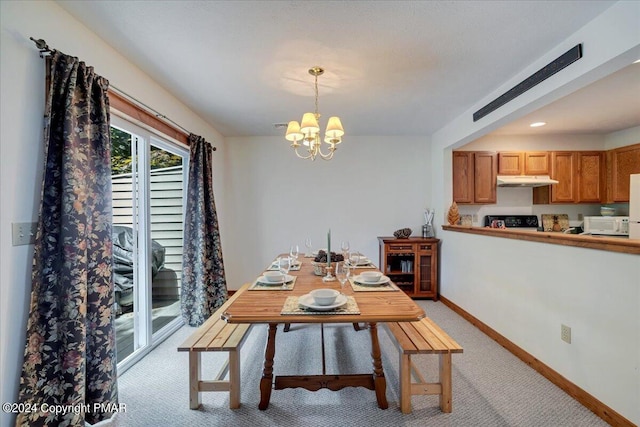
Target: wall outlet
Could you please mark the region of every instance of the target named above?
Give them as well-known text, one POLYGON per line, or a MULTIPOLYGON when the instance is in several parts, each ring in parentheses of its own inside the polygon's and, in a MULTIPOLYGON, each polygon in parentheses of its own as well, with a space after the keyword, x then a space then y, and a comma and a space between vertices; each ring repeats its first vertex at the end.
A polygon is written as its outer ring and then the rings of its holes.
POLYGON ((27 223, 12 223, 12 242, 13 246, 33 244, 35 243, 35 238, 37 230, 37 222, 29 222, 27 223))
POLYGON ((571 328, 568 326, 561 324, 561 339, 566 342, 570 344, 571 342, 571 328))

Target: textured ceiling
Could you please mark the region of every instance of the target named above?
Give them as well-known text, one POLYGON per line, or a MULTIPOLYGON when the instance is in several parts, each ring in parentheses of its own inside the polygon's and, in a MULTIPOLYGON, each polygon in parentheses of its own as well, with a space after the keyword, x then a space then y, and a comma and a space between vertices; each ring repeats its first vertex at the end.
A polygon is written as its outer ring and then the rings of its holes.
POLYGON ((429 135, 446 124, 612 5, 610 1, 260 1, 58 1, 58 3, 226 136, 283 135, 273 124, 300 119, 304 112, 314 110, 313 77, 306 71, 313 66, 323 66, 327 72, 319 78, 319 110, 325 120, 332 115, 340 115, 347 135, 429 135))

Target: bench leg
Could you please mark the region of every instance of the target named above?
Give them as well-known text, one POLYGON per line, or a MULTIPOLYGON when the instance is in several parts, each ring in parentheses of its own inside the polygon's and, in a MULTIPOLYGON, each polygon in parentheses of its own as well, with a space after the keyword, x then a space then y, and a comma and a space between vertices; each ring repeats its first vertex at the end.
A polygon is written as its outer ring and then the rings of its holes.
POLYGON ((240 366, 240 355, 238 351, 229 351, 229 390, 230 398, 229 405, 230 409, 236 409, 240 407, 240 394, 241 389, 240 366))
POLYGON ((439 374, 441 386, 440 403, 441 410, 446 413, 452 413, 452 390, 451 353, 439 354, 439 374))
POLYGON ((400 352, 399 368, 400 394, 400 403, 401 413, 412 413, 411 400, 411 355, 400 352))
POLYGON ((201 356, 200 352, 189 351, 189 405, 190 409, 198 409, 201 404, 199 386, 201 375, 201 356))

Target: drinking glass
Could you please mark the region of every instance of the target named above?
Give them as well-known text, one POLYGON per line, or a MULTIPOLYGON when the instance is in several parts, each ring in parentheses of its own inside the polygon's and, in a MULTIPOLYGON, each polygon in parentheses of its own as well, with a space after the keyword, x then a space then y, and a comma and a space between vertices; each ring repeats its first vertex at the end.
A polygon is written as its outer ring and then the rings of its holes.
POLYGON ((357 252, 351 252, 349 255, 349 266, 353 268, 355 268, 358 264, 360 260, 360 254, 357 252))
POLYGON ((312 257, 312 243, 311 238, 306 238, 305 241, 305 246, 307 249, 307 253, 304 255, 307 257, 312 257))
POLYGON ((288 275, 291 265, 291 258, 287 256, 283 257, 279 257, 278 259, 278 263, 279 271, 285 276, 282 282, 286 283, 287 278, 285 277, 288 275))
POLYGON ((341 248, 344 260, 347 260, 348 254, 350 247, 349 241, 342 241, 341 244, 341 248))
POLYGON ((290 248, 290 256, 292 259, 292 266, 294 266, 298 264, 299 250, 299 246, 297 245, 291 245, 290 248))
POLYGON ((344 261, 342 262, 337 262, 336 265, 335 274, 338 280, 341 284, 341 291, 342 295, 346 295, 344 293, 345 284, 348 279, 349 272, 349 268, 346 266, 344 261))

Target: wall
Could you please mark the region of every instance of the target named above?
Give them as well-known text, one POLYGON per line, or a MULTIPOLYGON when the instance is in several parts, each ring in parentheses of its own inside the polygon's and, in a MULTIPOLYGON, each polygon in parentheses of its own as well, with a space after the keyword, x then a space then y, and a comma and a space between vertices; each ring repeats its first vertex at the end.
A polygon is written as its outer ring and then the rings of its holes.
POLYGON ((377 236, 390 236, 397 228, 410 227, 420 236, 424 210, 431 197, 427 184, 430 179, 429 141, 425 138, 397 137, 360 137, 347 135, 331 161, 298 159, 284 137, 228 138, 229 164, 243 166, 231 168, 227 181, 228 203, 233 236, 225 241, 225 264, 229 288, 236 289, 244 283, 253 279, 264 269, 277 253, 287 252, 291 244, 298 244, 303 252, 305 237, 311 237, 315 248, 326 248, 326 234, 330 227, 332 234, 332 249, 339 251, 340 240, 350 240, 351 248, 361 251, 377 262, 378 256, 377 236))
MULTIPOLYGON (((637 256, 441 231, 442 244, 441 273, 441 293, 575 384, 636 424, 640 423, 640 410, 637 404, 640 399, 640 289, 638 282, 640 267, 637 256), (560 323, 572 327, 573 341, 569 346, 560 340, 560 323)), ((451 151, 479 138, 503 125, 629 64, 640 57, 640 33, 637 28, 640 17, 640 2, 619 2, 500 87, 432 136, 433 204, 437 210, 436 220, 441 224, 451 203, 451 151), (578 43, 584 43, 584 58, 477 122, 472 121, 472 113, 578 43)))
MULTIPOLYGON (((12 247, 11 222, 37 221, 43 165, 42 132, 44 96, 44 60, 40 58, 34 44, 28 37, 44 38, 51 47, 80 58, 88 64, 94 66, 97 73, 108 78, 112 84, 160 111, 182 126, 215 142, 218 149, 214 160, 216 195, 219 207, 224 207, 224 162, 225 145, 222 136, 86 28, 80 24, 54 2, 44 1, 33 2, 1 1, 0 5, 1 33, 1 54, 0 91, 1 95, 0 186, 2 205, 0 212, 0 377, 1 381, 0 402, 16 402, 24 343, 28 306, 33 245, 12 247)), ((3 412, 0 416, 0 425, 11 425, 13 417, 3 412)), ((224 216, 220 220, 224 239, 224 216)))

